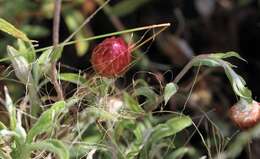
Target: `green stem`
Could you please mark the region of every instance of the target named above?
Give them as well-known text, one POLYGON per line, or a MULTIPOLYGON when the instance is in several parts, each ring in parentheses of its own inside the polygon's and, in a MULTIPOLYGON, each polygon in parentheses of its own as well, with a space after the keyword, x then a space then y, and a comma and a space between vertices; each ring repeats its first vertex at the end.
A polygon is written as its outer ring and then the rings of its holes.
MULTIPOLYGON (((163 24, 158 24, 146 26, 137 28, 129 29, 121 31, 109 33, 96 36, 95 36, 88 38, 77 40, 72 41, 64 43, 59 44, 58 46, 61 47, 74 44, 80 42, 89 41, 98 39, 107 37, 119 35, 128 33, 140 31, 150 29, 163 27, 167 27, 170 26, 170 23, 161 23, 163 24)), ((54 46, 48 46, 50 47, 39 48, 41 49, 37 49, 34 51, 39 52, 44 51, 53 47, 54 46)))
POLYGON ((208 57, 208 55, 206 54, 202 54, 204 55, 199 55, 195 57, 186 65, 185 66, 181 71, 176 77, 173 82, 173 83, 177 84, 189 70, 193 67, 194 63, 196 63, 198 60, 203 59, 208 57))

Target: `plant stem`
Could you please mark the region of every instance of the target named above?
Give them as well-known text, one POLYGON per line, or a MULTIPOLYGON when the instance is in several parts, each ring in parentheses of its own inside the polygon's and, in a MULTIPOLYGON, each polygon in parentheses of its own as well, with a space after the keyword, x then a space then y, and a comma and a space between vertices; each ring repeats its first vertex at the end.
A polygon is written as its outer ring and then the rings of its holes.
MULTIPOLYGON (((158 28, 162 27, 166 27, 170 26, 170 23, 161 23, 163 24, 158 24, 152 25, 141 27, 130 29, 125 30, 116 32, 109 33, 95 36, 92 37, 79 40, 72 41, 64 43, 62 43, 58 45, 59 47, 64 46, 71 45, 79 42, 88 41, 94 40, 107 37, 114 36, 122 34, 126 34, 127 33, 140 31, 150 29, 158 28)), ((48 47, 42 48, 36 50, 36 52, 39 52, 52 48, 52 46, 48 47)))
POLYGON ((201 54, 203 55, 199 55, 195 57, 186 65, 185 66, 181 71, 176 77, 173 82, 173 83, 177 84, 181 79, 189 70, 197 60, 207 58, 208 56, 208 54, 201 54))
MULTIPOLYGON (((59 41, 59 36, 60 20, 61 4, 61 0, 55 0, 54 16, 53 25, 53 44, 54 48, 57 47, 58 47, 59 41)), ((53 61, 51 64, 51 81, 54 86, 55 89, 57 93, 57 96, 58 100, 62 100, 64 99, 63 94, 62 88, 60 84, 57 79, 57 69, 56 67, 57 61, 53 61)))
POLYGON ((173 83, 177 84, 180 80, 188 71, 193 65, 194 59, 190 60, 192 61, 188 61, 190 62, 186 65, 185 66, 181 71, 176 77, 173 82, 173 83))

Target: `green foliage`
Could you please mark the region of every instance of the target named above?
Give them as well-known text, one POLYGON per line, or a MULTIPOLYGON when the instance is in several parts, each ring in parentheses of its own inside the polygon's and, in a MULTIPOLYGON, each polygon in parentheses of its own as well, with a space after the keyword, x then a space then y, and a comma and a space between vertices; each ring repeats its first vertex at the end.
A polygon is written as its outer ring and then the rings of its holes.
POLYGON ((175 84, 171 82, 172 83, 169 83, 165 86, 164 91, 164 99, 165 105, 166 105, 170 98, 176 93, 178 88, 175 84))
POLYGON ((7 51, 10 57, 14 57, 11 59, 12 65, 14 68, 15 73, 17 78, 22 82, 25 84, 29 81, 33 80, 31 79, 30 68, 28 61, 22 56, 20 56, 20 54, 17 50, 10 46, 7 46, 7 51))
POLYGON ((246 83, 244 79, 240 76, 232 69, 233 65, 226 61, 224 59, 232 57, 235 57, 244 61, 245 61, 240 55, 235 52, 229 52, 225 53, 218 53, 206 55, 199 56, 193 59, 192 64, 195 66, 205 65, 211 67, 219 67, 219 66, 223 67, 228 78, 233 88, 233 90, 239 97, 244 99, 248 101, 248 102, 252 102, 252 94, 250 90, 246 87, 246 83))
MULTIPOLYGON (((25 33, 21 31, 5 20, 0 18, 0 30, 18 39, 15 47, 7 46, 8 57, 0 59, 0 61, 10 61, 17 79, 24 86, 23 97, 17 101, 12 99, 12 95, 4 86, 4 99, 0 101, 5 106, 8 122, 0 121, 0 158, 7 159, 13 158, 22 159, 28 159, 34 157, 42 152, 43 157, 57 157, 62 159, 85 158, 127 158, 131 159, 138 158, 144 159, 165 158, 180 158, 187 155, 191 158, 200 158, 200 150, 187 144, 185 140, 189 140, 194 135, 190 131, 193 122, 190 116, 168 110, 154 111, 161 107, 163 101, 165 106, 172 96, 179 93, 177 84, 172 82, 165 85, 162 93, 158 91, 143 79, 133 80, 132 87, 128 87, 124 90, 118 89, 115 84, 115 79, 104 78, 97 75, 93 75, 85 77, 82 72, 58 72, 58 79, 72 84, 64 89, 66 95, 64 101, 52 97, 52 89, 45 90, 50 82, 51 62, 58 61, 62 56, 63 49, 65 45, 75 44, 79 56, 83 56, 88 50, 88 41, 115 35, 149 29, 143 27, 89 37, 87 30, 81 30, 74 36, 75 41, 66 42, 56 47, 52 46, 36 50, 25 33), (38 57, 35 53, 43 51, 38 57)), ((241 98, 251 101, 252 97, 251 91, 246 86, 246 82, 233 70, 234 66, 225 59, 234 57, 243 60, 236 52, 210 54, 196 57, 191 61, 193 66, 223 67, 235 93, 241 98)), ((259 135, 259 126, 251 130, 241 133, 233 143, 229 145, 226 152, 221 152, 224 157, 236 158, 249 140, 259 135)), ((84 20, 82 13, 74 9, 73 4, 78 7, 85 1, 73 1, 71 6, 65 4, 63 12, 65 22, 70 32, 74 32, 84 20)), ((150 1, 146 0, 135 1, 131 0, 124 0, 111 7, 111 12, 116 16, 124 16, 134 11, 150 1)), ((41 26, 25 24, 19 26, 31 37, 46 36, 50 31, 41 26)), ((52 15, 53 7, 53 1, 45 0, 41 2, 40 12, 48 18, 52 15)), ((22 1, 26 5, 17 7, 17 12, 28 9, 28 4, 35 3, 22 1)), ((202 142, 206 144, 197 127, 195 129, 202 138, 202 142)), ((207 141, 216 140, 209 137, 207 141)), ((6 2, 10 6, 10 2, 6 2)))
POLYGON ((17 43, 18 47, 18 51, 28 62, 29 63, 33 63, 35 61, 36 55, 35 51, 32 45, 31 47, 29 42, 29 44, 19 39, 18 39, 17 43))
POLYGON ((33 126, 28 133, 27 140, 28 143, 31 143, 36 136, 41 133, 50 131, 51 127, 52 129, 55 123, 56 123, 55 119, 57 118, 59 114, 65 107, 65 103, 64 101, 61 101, 57 102, 50 108, 44 112, 33 126))
POLYGON ((22 32, 16 28, 11 24, 5 20, 1 18, 0 19, 0 30, 6 33, 11 35, 16 38, 19 39, 23 40, 27 42, 30 42, 29 38, 22 32))
POLYGON ((143 86, 139 87, 134 90, 133 96, 137 96, 135 97, 142 96, 146 98, 146 99, 144 103, 141 104, 144 105, 144 109, 151 111, 155 109, 156 109, 158 101, 159 101, 159 97, 154 91, 151 87, 143 86))
MULTIPOLYGON (((10 120, 10 126, 11 130, 14 130, 16 127, 16 109, 10 96, 8 91, 6 87, 5 86, 4 92, 5 90, 5 107, 7 110, 9 114, 10 120)), ((3 127, 3 124, 2 125, 3 127)))
POLYGON ((149 140, 153 142, 157 142, 161 140, 162 138, 174 135, 180 131, 184 129, 192 124, 192 120, 187 116, 178 116, 180 117, 175 117, 169 120, 162 124, 158 124, 153 130, 153 132, 150 137, 149 140))
POLYGON ((134 99, 133 100, 133 96, 132 98, 128 93, 124 92, 124 101, 127 107, 129 107, 131 111, 139 113, 144 111, 143 110, 140 106, 138 102, 134 99))
POLYGON ((69 153, 67 147, 60 141, 56 139, 49 139, 39 142, 34 143, 29 146, 30 151, 39 150, 46 150, 50 152, 53 152, 58 155, 60 159, 69 159, 69 153))
POLYGON ((57 61, 61 58, 63 50, 63 46, 60 46, 52 48, 51 57, 51 62, 57 61))
POLYGON ((87 82, 86 78, 82 77, 80 74, 70 73, 60 73, 58 77, 60 78, 58 79, 65 81, 79 85, 83 85, 87 83, 87 82))

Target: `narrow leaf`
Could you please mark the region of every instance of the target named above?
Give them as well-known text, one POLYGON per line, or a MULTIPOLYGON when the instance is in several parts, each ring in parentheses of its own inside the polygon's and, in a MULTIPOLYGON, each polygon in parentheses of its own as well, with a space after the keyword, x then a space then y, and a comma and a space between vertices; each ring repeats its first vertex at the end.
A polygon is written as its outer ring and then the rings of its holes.
POLYGON ((17 50, 10 46, 7 46, 7 50, 8 54, 10 57, 15 57, 11 59, 12 65, 14 68, 15 74, 18 79, 25 84, 29 81, 31 80, 30 69, 29 65, 26 59, 22 56, 16 56, 20 54, 17 50))
POLYGON ((30 149, 31 151, 38 150, 44 150, 55 153, 60 159, 69 159, 69 152, 65 145, 60 141, 56 139, 48 139, 40 142, 34 143, 30 145, 30 149))
POLYGON ((157 125, 154 129, 152 136, 150 138, 150 142, 156 142, 165 137, 171 136, 176 134, 177 133, 181 131, 192 124, 192 120, 187 116, 178 116, 180 117, 175 117, 171 119, 170 119, 165 123, 157 125))
POLYGON ((8 112, 10 120, 10 126, 11 130, 15 130, 16 126, 16 110, 15 105, 14 105, 12 100, 9 94, 7 87, 4 87, 5 97, 5 106, 8 112))
POLYGON ((33 141, 34 137, 35 137, 39 134, 44 133, 42 132, 47 132, 54 126, 55 122, 55 118, 58 114, 60 112, 65 108, 65 103, 64 101, 60 101, 55 103, 54 104, 51 108, 50 108, 44 112, 42 114, 35 124, 33 126, 28 133, 27 138, 27 142, 30 143, 33 141))
POLYGON ((144 102, 144 106, 145 110, 151 111, 155 109, 156 109, 158 100, 158 95, 154 92, 152 88, 148 87, 140 87, 136 89, 135 88, 133 95, 134 96, 142 96, 146 97, 146 101, 144 102))
POLYGON ((23 41, 19 39, 18 39, 17 43, 18 47, 19 54, 20 52, 23 56, 24 57, 25 57, 28 62, 29 63, 33 63, 35 61, 36 55, 34 48, 31 48, 33 47, 27 44, 29 43, 26 43, 23 41))
POLYGON ((51 61, 57 61, 61 58, 63 50, 63 46, 58 46, 60 47, 56 47, 52 49, 51 57, 51 61))
POLYGON ((86 78, 85 78, 82 76, 78 74, 72 73, 60 73, 58 77, 59 79, 65 81, 80 85, 82 85, 86 83, 87 82, 86 78))
POLYGON ((233 57, 235 57, 243 61, 247 61, 241 57, 238 53, 231 51, 230 52, 222 53, 215 53, 210 55, 210 57, 219 59, 223 59, 233 57))
POLYGON ((40 56, 36 61, 35 66, 34 64, 33 70, 35 81, 39 81, 39 80, 44 74, 48 74, 49 70, 50 72, 51 64, 51 56, 53 48, 51 48, 43 52, 40 56))
POLYGON ((138 102, 128 94, 129 93, 124 92, 124 101, 127 107, 129 107, 131 111, 138 112, 143 112, 143 110, 140 106, 138 102))
POLYGON ((18 39, 21 39, 28 42, 30 41, 28 37, 22 32, 16 28, 11 24, 5 20, 1 18, 0 19, 0 30, 8 34, 9 34, 18 39))
POLYGON ((176 93, 178 89, 177 85, 176 85, 172 82, 170 83, 168 83, 165 88, 164 91, 164 97, 165 105, 166 105, 171 97, 176 93))

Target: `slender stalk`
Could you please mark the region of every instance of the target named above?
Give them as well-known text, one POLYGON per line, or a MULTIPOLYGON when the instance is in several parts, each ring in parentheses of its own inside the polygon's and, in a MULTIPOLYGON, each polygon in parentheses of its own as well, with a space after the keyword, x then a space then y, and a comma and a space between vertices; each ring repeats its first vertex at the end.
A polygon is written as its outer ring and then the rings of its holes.
POLYGON ((185 66, 181 71, 175 78, 173 82, 173 83, 177 84, 180 80, 189 70, 193 65, 194 60, 190 60, 192 61, 188 61, 190 62, 186 65, 185 66))
MULTIPOLYGON (((59 44, 58 46, 60 46, 58 47, 70 45, 80 42, 89 41, 98 39, 107 37, 119 35, 128 33, 140 31, 150 29, 158 28, 163 27, 167 27, 171 25, 170 23, 161 23, 163 24, 158 24, 152 25, 141 27, 130 29, 125 30, 116 32, 109 33, 100 35, 87 38, 73 41, 68 42, 59 44)), ((44 51, 48 49, 52 48, 52 46, 48 47, 42 48, 36 50, 36 52, 39 52, 44 51)))
MULTIPOLYGON (((61 4, 61 0, 55 0, 54 18, 53 23, 53 48, 58 47, 59 41, 59 36, 60 20, 61 4)), ((58 72, 56 67, 57 61, 53 61, 51 64, 51 81, 57 93, 57 96, 58 100, 62 100, 64 99, 63 94, 62 87, 58 81, 57 78, 57 74, 58 72)))
POLYGON ((208 54, 201 54, 203 55, 199 55, 195 57, 190 61, 189 62, 181 71, 176 77, 173 81, 173 83, 177 84, 189 70, 189 69, 193 67, 193 65, 196 61, 200 59, 207 58, 208 56, 208 54))

